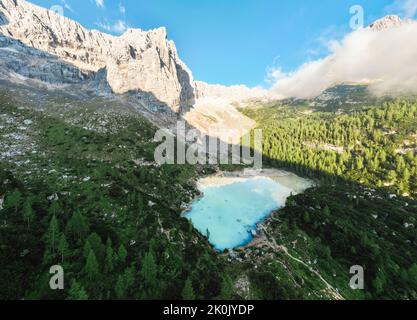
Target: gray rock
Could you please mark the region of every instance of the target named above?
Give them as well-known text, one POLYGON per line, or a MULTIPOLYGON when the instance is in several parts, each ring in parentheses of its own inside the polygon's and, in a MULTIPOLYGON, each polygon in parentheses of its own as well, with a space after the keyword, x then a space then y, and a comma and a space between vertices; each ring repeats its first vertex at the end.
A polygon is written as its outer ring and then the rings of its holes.
POLYGON ((182 109, 187 109, 194 104, 194 92, 192 74, 178 56, 174 42, 168 41, 165 27, 149 31, 144 31, 137 29, 129 29, 122 35, 118 37, 102 33, 96 30, 87 30, 78 23, 61 16, 56 13, 22 0, 2 0, 0 8, 0 32, 3 36, 2 50, 12 54, 11 60, 2 61, 3 66, 7 62, 7 67, 14 72, 24 77, 32 78, 51 83, 74 83, 84 80, 96 73, 102 72, 101 76, 105 74, 108 83, 114 93, 120 94, 136 91, 151 93, 155 99, 168 106, 176 112, 182 109), (14 43, 6 47, 4 37, 20 41, 22 44, 14 43), (30 61, 20 60, 23 52, 30 55, 30 61), (14 53, 13 49, 21 49, 14 53))

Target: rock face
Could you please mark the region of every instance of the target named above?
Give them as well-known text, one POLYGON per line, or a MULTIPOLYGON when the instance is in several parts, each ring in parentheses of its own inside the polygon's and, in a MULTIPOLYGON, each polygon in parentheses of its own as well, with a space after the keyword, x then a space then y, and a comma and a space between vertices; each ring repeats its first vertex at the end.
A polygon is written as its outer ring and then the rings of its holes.
POLYGON ((191 72, 179 57, 174 42, 168 40, 165 28, 146 31, 138 29, 129 29, 122 35, 117 37, 94 30, 87 30, 78 23, 49 10, 40 7, 23 0, 0 0, 0 80, 30 87, 36 86, 71 94, 75 92, 81 96, 114 96, 126 100, 135 109, 144 113, 153 123, 165 126, 167 120, 174 126, 179 115, 192 126, 197 128, 205 133, 219 131, 218 137, 227 136, 223 133, 228 130, 232 132, 233 140, 238 141, 240 137, 254 126, 254 122, 238 112, 233 103, 266 94, 266 90, 250 89, 244 86, 227 87, 194 81, 191 72))
POLYGON ((68 84, 76 84, 86 80, 94 73, 82 70, 54 56, 42 51, 26 46, 20 42, 4 36, 0 35, 0 77, 7 79, 34 79, 56 86, 68 84))
POLYGON ((236 106, 242 106, 241 103, 255 98, 264 98, 268 95, 267 90, 256 88, 252 89, 242 85, 231 86, 215 85, 197 81, 194 83, 196 102, 191 110, 185 114, 184 118, 195 127, 201 131, 220 138, 221 140, 235 144, 239 143, 242 136, 247 134, 257 124, 253 120, 243 115, 237 110, 236 106))
MULTIPOLYGON (((77 23, 46 9, 34 5, 24 0, 0 0, 0 33, 5 37, 21 41, 24 45, 55 56, 78 68, 82 78, 86 75, 106 69, 107 81, 114 93, 120 94, 138 91, 145 93, 151 93, 157 101, 165 104, 175 111, 179 111, 183 108, 190 108, 194 103, 194 92, 192 82, 192 74, 178 56, 175 45, 172 41, 168 41, 165 27, 145 32, 138 29, 129 29, 126 33, 119 37, 108 35, 95 30, 87 30, 77 23)), ((42 80, 48 80, 41 74, 42 80)), ((36 74, 29 75, 35 78, 36 74)), ((49 70, 44 73, 49 74, 49 70)))

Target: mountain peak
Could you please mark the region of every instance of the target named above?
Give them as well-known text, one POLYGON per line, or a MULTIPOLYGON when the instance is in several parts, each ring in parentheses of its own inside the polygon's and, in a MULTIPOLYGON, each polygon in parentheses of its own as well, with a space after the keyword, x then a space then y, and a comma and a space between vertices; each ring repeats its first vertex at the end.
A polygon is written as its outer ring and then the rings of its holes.
POLYGON ((149 94, 159 104, 165 104, 175 111, 193 104, 192 89, 192 77, 185 65, 179 58, 173 43, 167 40, 167 32, 165 27, 144 31, 140 29, 128 29, 121 37, 115 37, 96 30, 88 30, 75 21, 63 17, 45 8, 40 7, 23 0, 0 0, 0 33, 5 37, 20 41, 26 46, 52 55, 67 63, 74 65, 82 71, 95 73, 105 68, 107 72, 107 80, 114 93, 121 94, 138 91, 149 94))
POLYGON ((404 25, 408 24, 413 20, 407 19, 402 19, 400 16, 396 15, 389 15, 377 20, 369 26, 369 30, 370 29, 374 31, 382 31, 394 28, 400 27, 404 25))

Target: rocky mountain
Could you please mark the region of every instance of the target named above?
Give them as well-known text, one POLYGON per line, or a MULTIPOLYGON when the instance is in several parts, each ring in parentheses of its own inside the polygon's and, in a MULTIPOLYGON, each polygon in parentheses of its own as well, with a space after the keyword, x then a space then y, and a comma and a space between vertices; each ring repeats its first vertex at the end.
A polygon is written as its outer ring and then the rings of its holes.
MULTIPOLYGON (((192 106, 194 102, 191 72, 179 58, 174 43, 168 40, 165 28, 148 31, 129 29, 126 33, 119 37, 108 35, 95 30, 87 30, 78 23, 55 13, 22 0, 1 0, 0 5, 0 11, 3 23, 0 27, 0 32, 3 36, 19 41, 26 46, 54 56, 72 65, 80 70, 74 80, 82 80, 86 77, 103 69, 107 75, 106 80, 114 93, 119 94, 135 91, 150 93, 159 101, 165 104, 175 111, 192 106)), ((67 82, 70 74, 63 72, 61 79, 49 78, 47 73, 37 75, 33 71, 30 76, 50 83, 67 82)))
POLYGON ((262 90, 248 88, 244 86, 227 87, 194 81, 191 72, 179 57, 174 42, 167 39, 166 28, 145 31, 138 29, 130 29, 120 36, 114 36, 94 30, 88 30, 78 23, 51 11, 22 0, 0 0, 0 79, 14 83, 37 84, 52 90, 56 89, 81 92, 99 96, 104 95, 128 96, 130 102, 154 113, 152 120, 157 119, 160 114, 169 114, 173 119, 182 116, 193 126, 205 132, 208 126, 248 130, 253 126, 253 122, 238 112, 232 103, 264 94, 262 90))
POLYGON ((268 91, 260 88, 249 88, 243 85, 227 86, 213 84, 209 84, 195 80, 194 84, 196 101, 192 109, 184 115, 185 120, 201 131, 206 132, 213 136, 217 136, 224 141, 228 141, 232 143, 239 143, 239 138, 256 125, 254 121, 242 115, 237 109, 237 107, 244 107, 246 103, 254 99, 266 98, 268 95, 268 91))
POLYGON ((402 26, 408 24, 412 22, 412 20, 408 19, 402 19, 397 15, 389 15, 377 20, 371 24, 368 28, 375 31, 382 31, 402 26))

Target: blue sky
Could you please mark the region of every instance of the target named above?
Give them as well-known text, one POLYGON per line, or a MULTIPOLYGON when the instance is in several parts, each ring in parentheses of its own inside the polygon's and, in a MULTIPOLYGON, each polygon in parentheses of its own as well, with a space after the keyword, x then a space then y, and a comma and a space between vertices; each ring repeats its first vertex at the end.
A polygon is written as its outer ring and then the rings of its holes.
POLYGON ((145 30, 165 26, 168 31, 168 37, 176 42, 180 56, 191 69, 197 80, 228 85, 235 84, 245 84, 249 86, 268 86, 267 77, 268 69, 280 67, 285 73, 296 69, 305 62, 323 57, 328 53, 326 44, 329 40, 342 38, 346 33, 350 32, 349 23, 351 17, 349 10, 352 5, 359 4, 364 8, 365 25, 389 13, 397 13, 403 16, 414 17, 417 11, 417 0, 190 0, 30 0, 34 3, 49 8, 55 5, 61 5, 64 9, 64 15, 78 21, 87 28, 92 28, 114 34, 120 34, 127 27, 141 28, 145 30))

